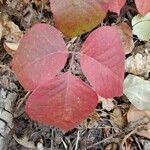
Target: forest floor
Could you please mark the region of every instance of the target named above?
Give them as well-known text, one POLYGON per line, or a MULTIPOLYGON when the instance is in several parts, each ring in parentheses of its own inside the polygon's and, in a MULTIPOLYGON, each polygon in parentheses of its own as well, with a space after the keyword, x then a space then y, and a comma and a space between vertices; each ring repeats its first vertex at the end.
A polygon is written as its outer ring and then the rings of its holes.
MULTIPOLYGON (((32 149, 45 150, 116 150, 120 149, 129 150, 150 150, 150 133, 144 131, 145 135, 140 132, 148 128, 147 124, 150 122, 149 117, 144 117, 139 120, 133 122, 128 120, 129 110, 133 107, 124 94, 122 97, 112 99, 108 101, 102 100, 98 105, 94 113, 78 127, 68 132, 65 132, 57 128, 42 125, 29 119, 24 110, 25 103, 29 93, 22 88, 11 69, 10 64, 12 57, 12 51, 6 50, 4 42, 16 43, 12 46, 17 46, 17 43, 23 33, 29 29, 32 25, 38 22, 43 22, 54 25, 53 16, 50 9, 49 3, 47 3, 43 6, 41 2, 36 0, 31 2, 25 3, 21 0, 0 0, 0 23, 3 21, 7 27, 5 33, 0 41, 0 145, 0 149, 17 150, 28 150, 32 149)), ((103 24, 110 25, 113 23, 126 22, 131 26, 131 20, 137 13, 135 6, 132 0, 129 0, 122 10, 119 16, 115 13, 109 12, 103 24)), ((126 62, 129 57, 140 55, 145 58, 145 50, 147 50, 150 56, 150 42, 141 42, 134 36, 134 48, 131 53, 126 56, 126 62)), ((64 38, 70 50, 75 48, 78 49, 81 47, 83 42, 89 34, 88 32, 80 37, 76 37, 72 39, 65 37, 64 38)), ((143 74, 143 77, 147 80, 149 80, 149 71, 147 75, 143 74)), ((126 72, 125 74, 132 73, 132 69, 126 72)), ((80 75, 80 72, 74 72, 80 75)), ((137 111, 133 111, 130 115, 137 111)))

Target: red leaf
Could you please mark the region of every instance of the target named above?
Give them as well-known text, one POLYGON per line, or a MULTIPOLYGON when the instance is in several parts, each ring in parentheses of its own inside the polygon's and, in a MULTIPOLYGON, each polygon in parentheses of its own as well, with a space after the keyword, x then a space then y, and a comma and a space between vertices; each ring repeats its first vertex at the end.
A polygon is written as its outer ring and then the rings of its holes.
POLYGON ((41 85, 41 86, 34 90, 34 91, 30 96, 26 104, 26 111, 30 118, 41 123, 49 125, 53 125, 57 127, 61 128, 67 131, 75 127, 93 111, 94 111, 98 101, 96 93, 87 85, 69 72, 68 72, 49 81, 41 85))
POLYGON ((135 0, 135 3, 138 10, 140 14, 145 15, 149 12, 150 12, 150 0, 135 0))
POLYGON ((120 14, 120 11, 125 4, 126 2, 126 0, 109 0, 109 10, 113 12, 117 12, 115 13, 120 14))
POLYGON ((106 3, 101 0, 62 0, 64 1, 58 0, 50 0, 52 10, 57 28, 65 34, 65 35, 73 37, 74 36, 80 35, 91 30, 97 26, 98 24, 102 22, 106 15, 104 8, 106 9, 106 3))
POLYGON ((121 40, 119 36, 119 34, 115 28, 116 27, 105 26, 107 27, 102 27, 98 29, 91 33, 85 42, 81 50, 81 57, 80 59, 81 67, 85 75, 93 87, 96 92, 101 96, 107 98, 109 98, 117 96, 121 96, 123 92, 123 88, 124 70, 124 61, 125 57, 124 55, 124 51, 122 47, 121 40))
POLYGON ((34 25, 24 36, 21 41, 17 51, 15 55, 14 56, 12 63, 12 67, 18 79, 22 85, 26 90, 33 90, 40 84, 54 77, 64 66, 66 62, 67 56, 67 52, 65 44, 58 30, 57 30, 53 27, 48 25, 39 23, 39 24, 34 25))

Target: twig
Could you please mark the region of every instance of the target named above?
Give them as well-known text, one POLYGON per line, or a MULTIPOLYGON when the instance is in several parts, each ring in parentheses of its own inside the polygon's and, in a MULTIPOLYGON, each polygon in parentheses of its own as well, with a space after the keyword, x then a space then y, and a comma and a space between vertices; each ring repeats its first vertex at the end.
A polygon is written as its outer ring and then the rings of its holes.
MULTIPOLYGON (((119 135, 123 133, 121 132, 119 133, 117 133, 113 135, 109 136, 109 137, 102 140, 89 146, 85 148, 87 150, 98 145, 106 142, 119 135)), ((80 149, 83 150, 85 149, 80 149)))
POLYGON ((130 132, 135 130, 135 128, 137 128, 141 127, 141 126, 149 123, 150 121, 148 117, 147 116, 145 117, 144 118, 137 121, 128 125, 127 127, 120 132, 109 136, 109 137, 104 139, 89 146, 85 148, 84 148, 80 150, 85 150, 86 149, 87 150, 100 144, 108 142, 108 141, 111 142, 114 137, 118 136, 122 136, 124 134, 128 134, 130 132))
POLYGON ((22 99, 21 97, 21 102, 19 102, 18 107, 17 105, 16 110, 18 110, 22 104, 28 97, 31 93, 31 91, 28 91, 24 97, 22 99))
POLYGON ((72 44, 76 41, 78 37, 75 37, 71 39, 67 45, 67 50, 71 45, 72 44))
POLYGON ((51 150, 53 150, 53 146, 54 142, 53 140, 54 134, 54 130, 52 128, 51 137, 52 137, 51 142, 51 150))
POLYGON ((142 150, 142 148, 139 142, 137 137, 135 135, 134 137, 135 141, 137 144, 139 148, 139 150, 142 150))
POLYGON ((5 138, 0 132, 0 137, 4 138, 5 140, 5 138))
POLYGON ((127 140, 131 135, 136 133, 138 128, 137 126, 137 128, 133 130, 128 134, 126 135, 122 141, 121 145, 121 149, 123 150, 124 149, 124 145, 127 140))
POLYGON ((44 4, 43 0, 42 1, 41 11, 40 14, 39 18, 41 21, 43 14, 44 4))
POLYGON ((80 137, 80 132, 78 130, 77 134, 77 138, 75 148, 75 150, 78 150, 78 145, 80 137))
POLYGON ((61 140, 64 146, 65 150, 69 149, 68 148, 67 144, 66 144, 62 138, 61 139, 61 140))

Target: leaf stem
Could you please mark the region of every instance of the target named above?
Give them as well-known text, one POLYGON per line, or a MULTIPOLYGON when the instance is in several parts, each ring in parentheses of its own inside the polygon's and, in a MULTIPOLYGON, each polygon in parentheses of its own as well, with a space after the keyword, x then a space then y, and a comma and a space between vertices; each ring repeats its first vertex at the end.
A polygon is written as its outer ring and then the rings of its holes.
POLYGON ((70 65, 68 71, 71 72, 73 63, 74 63, 74 59, 76 54, 76 52, 72 52, 71 51, 72 55, 70 62, 70 65))

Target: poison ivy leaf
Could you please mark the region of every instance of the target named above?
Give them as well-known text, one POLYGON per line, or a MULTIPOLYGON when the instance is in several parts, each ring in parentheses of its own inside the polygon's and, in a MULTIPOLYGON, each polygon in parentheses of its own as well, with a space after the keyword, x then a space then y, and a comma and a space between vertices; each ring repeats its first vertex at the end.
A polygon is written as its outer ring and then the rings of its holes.
POLYGON ((26 90, 33 90, 40 84, 54 77, 64 66, 66 62, 67 57, 67 53, 65 44, 61 35, 54 27, 44 24, 39 23, 33 26, 23 37, 17 50, 17 51, 14 56, 12 63, 12 68, 14 71, 18 79, 22 85, 26 90))
POLYGON ((135 0, 135 3, 138 10, 140 14, 145 15, 149 12, 150 12, 150 0, 135 0))
POLYGON ((150 110, 150 82, 140 78, 141 77, 138 77, 134 75, 128 75, 125 80, 124 83, 124 93, 128 98, 131 103, 136 107, 139 109, 144 110, 150 110))
POLYGON ((36 89, 34 91, 30 96, 26 104, 26 111, 30 118, 41 123, 43 123, 49 125, 53 125, 57 127, 61 128, 67 131, 75 127, 92 112, 95 108, 98 102, 98 99, 96 93, 87 85, 69 72, 52 79, 43 84, 36 89))
POLYGON ((63 0, 63 2, 59 0, 50 0, 51 6, 52 11, 54 16, 56 27, 66 35, 69 36, 74 37, 72 36, 80 35, 91 30, 97 26, 98 24, 102 22, 106 15, 106 13, 102 5, 105 3, 101 0, 78 0, 63 0))
POLYGON ((97 29, 89 35, 89 36, 83 45, 82 49, 81 50, 81 57, 80 59, 81 67, 85 75, 96 92, 101 96, 107 98, 111 98, 117 96, 121 96, 123 92, 123 88, 124 70, 124 61, 125 57, 124 55, 124 51, 122 47, 121 40, 118 32, 115 27, 105 26, 107 27, 102 27, 97 29))
POLYGON ((138 36, 139 39, 145 41, 149 41, 150 39, 150 13, 146 14, 148 15, 143 16, 139 15, 135 16, 132 20, 133 32, 133 34, 138 36))
POLYGON ((120 14, 120 11, 125 4, 126 2, 126 0, 109 0, 109 10, 113 12, 117 12, 115 13, 120 14))

